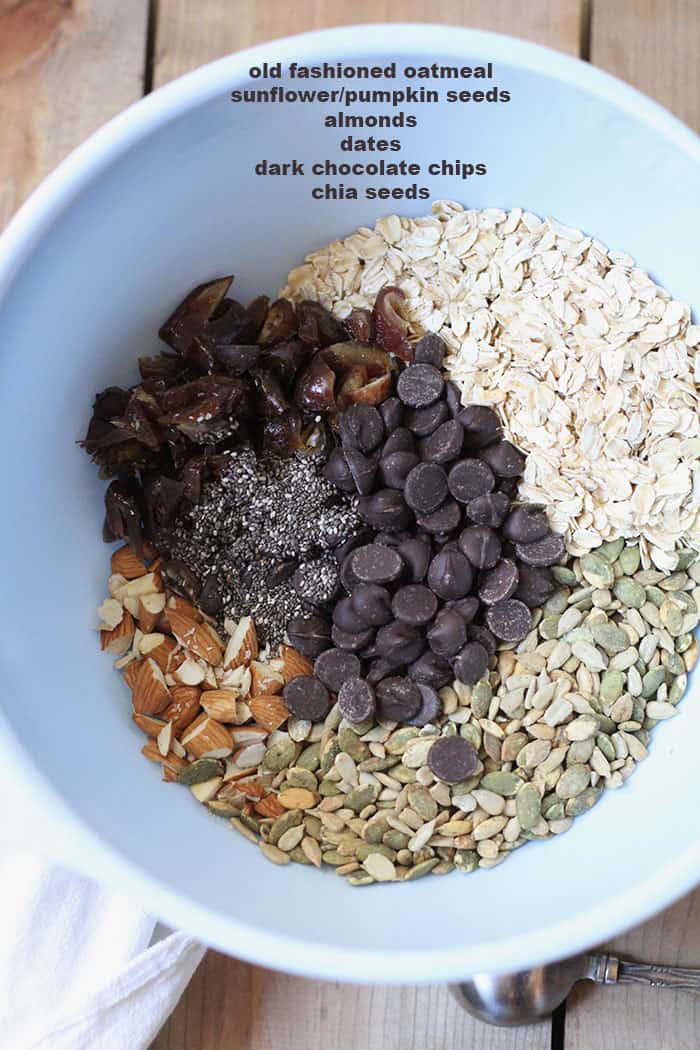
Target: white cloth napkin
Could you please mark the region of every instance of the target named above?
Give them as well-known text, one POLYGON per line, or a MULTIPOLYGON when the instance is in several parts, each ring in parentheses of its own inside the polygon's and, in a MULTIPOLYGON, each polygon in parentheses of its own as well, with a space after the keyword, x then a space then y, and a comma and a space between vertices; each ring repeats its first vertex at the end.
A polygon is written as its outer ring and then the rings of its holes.
POLYGON ((7 851, 0 860, 0 1050, 142 1050, 148 1047, 177 1003, 206 949, 182 932, 169 933, 157 941, 156 919, 144 913, 125 895, 103 889, 94 882, 46 863, 31 853, 7 851))

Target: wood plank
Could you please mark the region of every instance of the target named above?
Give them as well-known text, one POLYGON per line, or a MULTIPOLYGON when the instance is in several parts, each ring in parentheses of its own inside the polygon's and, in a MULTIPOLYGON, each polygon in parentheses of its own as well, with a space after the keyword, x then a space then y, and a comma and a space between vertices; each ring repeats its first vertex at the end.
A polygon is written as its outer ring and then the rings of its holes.
POLYGON ((99 126, 141 95, 148 0, 81 0, 73 3, 57 0, 0 0, 0 90, 2 94, 2 149, 0 153, 0 229, 38 182, 69 152, 99 126))
MULTIPOLYGON (((346 1050, 474 1050, 550 1050, 550 1023, 519 1030, 494 1029, 473 1020, 456 1005, 444 986, 391 988, 310 981, 252 967, 213 951, 209 952, 173 1015, 160 1034, 151 1050, 292 1050, 339 1046, 346 1050)), ((242 48, 290 34, 336 25, 394 21, 423 21, 458 24, 508 33, 576 55, 580 53, 583 0, 444 0, 305 0, 291 5, 288 0, 240 0, 228 4, 215 0, 159 0, 154 63, 154 83, 159 86, 195 67, 242 48)))
POLYGON ((286 0, 238 0, 234 3, 222 3, 218 0, 160 0, 155 55, 155 84, 160 85, 187 71, 228 53, 268 40, 309 30, 349 24, 408 21, 456 24, 511 34, 579 56, 582 0, 473 0, 302 0, 293 4, 286 0))
MULTIPOLYGON (((565 1040, 565 1050, 629 1050, 697 1050, 700 1030, 700 997, 685 993, 628 986, 600 989, 581 983, 567 1001, 565 1040)), ((692 966, 700 966, 700 891, 696 891, 648 922, 610 943, 609 950, 621 956, 643 961, 692 966)))
POLYGON ((209 952, 169 1021, 150 1050, 288 1050, 334 1048, 354 1050, 475 1050, 550 1050, 550 1027, 548 1023, 517 1030, 495 1029, 472 1020, 454 1001, 444 986, 389 988, 378 986, 355 986, 306 980, 253 967, 214 952, 209 952))
MULTIPOLYGON (((591 61, 624 79, 667 106, 683 120, 700 131, 700 5, 694 0, 594 0, 591 31, 591 61)), ((565 1050, 627 1050, 628 1046, 661 1050, 696 1050, 699 1041, 700 1021, 700 999, 687 994, 628 987, 602 990, 581 984, 566 1003, 565 1050)), ((671 964, 700 965, 700 891, 696 891, 657 917, 610 943, 609 950, 638 960, 671 964)))
POLYGON ((700 131, 700 3, 696 0, 603 0, 594 0, 591 31, 591 61, 627 81, 667 107, 695 130, 700 131))

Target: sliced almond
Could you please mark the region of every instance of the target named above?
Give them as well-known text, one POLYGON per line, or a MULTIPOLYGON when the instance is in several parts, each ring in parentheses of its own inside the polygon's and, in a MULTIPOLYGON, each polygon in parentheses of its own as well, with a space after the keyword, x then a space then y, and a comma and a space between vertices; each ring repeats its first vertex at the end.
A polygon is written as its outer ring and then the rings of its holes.
POLYGON ((239 747, 252 743, 262 742, 267 738, 268 732, 263 728, 256 726, 241 726, 233 729, 232 734, 236 746, 239 747))
POLYGON ((183 685, 194 686, 199 685, 204 681, 205 675, 205 669, 199 662, 190 657, 184 660, 176 669, 173 673, 173 677, 176 682, 183 685))
POLYGON ((154 631, 162 613, 165 607, 165 596, 162 592, 143 596, 136 599, 137 603, 137 608, 135 616, 139 623, 141 630, 146 634, 154 631))
POLYGON ((230 754, 233 748, 233 739, 230 732, 220 723, 202 713, 181 736, 180 741, 187 752, 197 758, 207 755, 214 757, 225 757, 230 754))
POLYGON ((198 622, 203 622, 203 616, 197 608, 184 598, 178 595, 170 594, 167 601, 166 608, 168 614, 172 610, 178 611, 184 615, 198 622))
POLYGON ((143 714, 157 714, 164 710, 170 700, 170 694, 161 669, 155 661, 149 658, 142 662, 137 675, 132 695, 132 703, 135 712, 143 714))
POLYGON ((208 802, 215 797, 222 783, 223 778, 219 776, 190 786, 190 790, 194 796, 199 802, 204 803, 208 802))
POLYGON ((219 684, 214 669, 211 665, 207 664, 205 668, 205 676, 202 685, 202 689, 211 691, 219 689, 219 684))
POLYGON ((291 646, 283 644, 280 648, 281 657, 283 662, 282 671, 284 683, 286 684, 292 679, 300 676, 311 675, 313 671, 313 666, 310 660, 309 660, 291 646))
POLYGON ((144 634, 139 643, 139 652, 143 655, 155 660, 163 673, 173 673, 186 659, 185 654, 179 649, 178 644, 174 639, 159 632, 155 632, 148 634, 144 634))
POLYGON ((202 693, 201 705, 209 716, 220 722, 235 722, 237 715, 237 701, 238 693, 233 690, 226 690, 212 689, 202 693))
POLYGON ((201 658, 210 664, 217 665, 221 662, 223 654, 223 645, 213 629, 207 624, 200 623, 176 609, 168 609, 168 616, 173 633, 183 647, 201 658))
POLYGON ((139 728, 150 737, 157 737, 160 732, 166 724, 163 719, 135 712, 132 715, 132 719, 139 728))
POLYGON ((120 574, 128 580, 138 578, 147 574, 148 570, 144 562, 140 559, 131 546, 127 544, 114 552, 111 557, 111 568, 113 574, 120 574))
POLYGON ((236 768, 248 770, 257 768, 264 756, 266 749, 264 743, 260 742, 255 742, 246 745, 236 750, 233 755, 233 763, 236 768))
POLYGON ((162 590, 162 582, 157 574, 150 572, 145 575, 129 581, 122 586, 117 596, 120 600, 124 600, 128 596, 140 596, 157 592, 162 590))
POLYGON ((173 737, 173 726, 171 722, 166 722, 160 731, 157 736, 157 745, 160 752, 163 757, 167 756, 171 749, 171 744, 173 737))
POLYGON ((274 794, 270 793, 254 804, 254 808, 255 812, 262 816, 275 818, 286 812, 283 806, 278 802, 277 798, 274 794))
POLYGON ((259 800, 263 798, 269 793, 274 776, 272 773, 255 776, 250 776, 250 774, 236 783, 236 789, 244 793, 248 799, 259 800))
POLYGON ((183 769, 187 767, 188 763, 185 758, 171 752, 162 761, 162 768, 163 780, 171 782, 177 780, 178 776, 183 769))
POLYGON ((134 689, 136 681, 142 661, 138 659, 133 659, 124 669, 123 677, 126 684, 130 690, 134 689))
POLYGON ((99 606, 97 611, 100 618, 99 631, 110 631, 117 627, 121 622, 124 614, 122 603, 113 597, 107 599, 99 606))
POLYGON ((270 731, 276 730, 288 719, 290 714, 282 697, 273 695, 264 695, 249 699, 248 705, 257 723, 270 731))
POLYGON ((130 613, 124 609, 119 623, 112 630, 105 630, 101 632, 101 649, 115 656, 122 656, 130 649, 135 632, 135 626, 134 621, 130 613))
POLYGON ((161 714, 165 720, 172 722, 175 733, 179 733, 190 725, 200 712, 200 690, 192 686, 175 686, 170 690, 171 701, 161 714))
POLYGON ((124 585, 128 582, 125 577, 118 573, 110 575, 108 582, 108 591, 110 596, 117 599, 124 585))
POLYGON ((258 656, 258 642, 254 623, 250 616, 244 616, 237 624, 227 643, 224 655, 224 667, 228 670, 237 668, 243 665, 247 665, 258 656))
POLYGON ((163 757, 159 751, 155 739, 150 739, 141 749, 142 754, 150 760, 153 761, 162 761, 163 757))
POLYGON ((254 659, 250 664, 251 682, 250 692, 253 697, 277 694, 281 692, 284 686, 284 678, 282 672, 271 667, 269 663, 263 663, 254 659))

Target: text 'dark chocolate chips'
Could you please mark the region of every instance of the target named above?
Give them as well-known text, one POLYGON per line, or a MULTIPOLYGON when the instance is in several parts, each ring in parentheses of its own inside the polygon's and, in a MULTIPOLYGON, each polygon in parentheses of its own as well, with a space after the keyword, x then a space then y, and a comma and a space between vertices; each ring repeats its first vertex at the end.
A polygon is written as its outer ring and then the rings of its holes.
POLYGON ((316 677, 307 675, 294 678, 283 689, 283 699, 288 709, 295 717, 315 722, 323 720, 329 711, 331 704, 330 696, 327 687, 316 677))
POLYGON ((564 538, 560 534, 549 533, 542 538, 527 544, 516 544, 516 556, 526 564, 538 567, 546 567, 556 564, 561 558, 565 550, 564 538))
POLYGON ((359 582, 383 584, 397 579, 401 574, 403 567, 403 561, 397 550, 377 543, 373 543, 357 549, 352 556, 352 572, 359 582))
POLYGON ((330 624, 320 616, 311 615, 291 618, 287 626, 287 632, 291 645, 308 658, 314 658, 331 645, 330 632, 330 624))
POLYGON ((397 590, 392 602, 392 609, 395 617, 402 622, 414 626, 420 626, 428 623, 434 619, 438 606, 438 601, 436 596, 430 588, 421 584, 409 584, 397 590))
POLYGON ((495 480, 494 475, 489 466, 480 459, 471 459, 467 458, 456 463, 451 468, 448 475, 448 487, 452 496, 461 503, 467 504, 473 499, 491 492, 495 486, 495 480))
POLYGON ((446 473, 440 465, 429 463, 420 463, 411 470, 406 479, 404 489, 404 498, 409 507, 418 514, 428 514, 438 509, 447 495, 448 485, 446 473))
POLYGON ((420 408, 430 405, 439 399, 443 391, 444 381, 438 368, 426 363, 417 363, 408 366, 399 376, 396 387, 398 396, 403 403, 412 408, 420 408))
POLYGON ((492 605, 510 598, 516 590, 518 582, 518 570, 512 559, 503 558, 494 567, 482 573, 479 580, 478 595, 482 602, 487 605, 492 605))
POLYGON ((470 526, 461 531, 458 542, 460 548, 474 568, 481 570, 493 568, 501 556, 501 542, 499 536, 491 529, 485 526, 470 526))
POLYGON ((428 584, 435 594, 444 600, 453 600, 465 597, 471 589, 473 578, 471 566, 465 556, 458 550, 451 549, 441 551, 432 559, 428 572, 428 584))
POLYGON ((505 478, 519 477, 523 473, 525 466, 525 455, 510 442, 506 440, 502 440, 488 446, 481 451, 480 456, 489 466, 495 475, 505 478))
POLYGON ((338 703, 340 711, 344 718, 354 724, 363 723, 374 716, 376 704, 374 690, 369 682, 359 677, 350 677, 343 682, 338 691, 338 703))
POLYGON ((532 621, 530 609, 522 602, 516 599, 510 599, 491 606, 487 609, 485 617, 487 626, 496 637, 507 643, 515 643, 521 641, 530 632, 532 621))
POLYGON ((435 688, 420 682, 416 682, 421 695, 421 704, 417 713, 412 718, 408 720, 408 724, 421 727, 431 723, 436 724, 442 713, 442 702, 435 688))
POLYGON ((316 659, 314 665, 314 674, 326 687, 334 693, 338 693, 343 683, 348 679, 358 677, 361 672, 361 663, 358 657, 353 653, 334 648, 322 652, 316 659))
POLYGON ((467 685, 474 685, 484 676, 488 667, 489 655, 485 647, 479 641, 469 641, 458 654, 453 665, 455 676, 458 680, 467 685))
POLYGON ((421 704, 421 694, 417 685, 409 678, 398 676, 392 676, 382 680, 376 687, 375 693, 379 717, 386 720, 405 722, 414 717, 419 711, 421 704))
POLYGON ((447 783, 458 783, 472 776, 479 769, 480 762, 477 750, 471 742, 460 736, 447 736, 436 739, 428 752, 427 763, 436 778, 447 783))

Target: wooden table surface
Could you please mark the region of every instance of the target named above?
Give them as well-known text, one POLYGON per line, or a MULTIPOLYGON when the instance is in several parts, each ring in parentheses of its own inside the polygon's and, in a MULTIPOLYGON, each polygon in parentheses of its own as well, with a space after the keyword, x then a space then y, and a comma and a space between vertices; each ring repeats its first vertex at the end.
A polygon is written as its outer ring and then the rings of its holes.
MULTIPOLYGON (((148 91, 201 64, 245 46, 308 29, 344 24, 402 20, 444 22, 510 33, 582 57, 619 76, 660 101, 696 130, 700 130, 700 0, 357 0, 116 0, 0 0, 0 228, 43 176, 100 124, 148 91)), ((696 1050, 700 1045, 700 999, 677 993, 620 989, 576 991, 552 1022, 513 1031, 489 1028, 471 1019, 454 1005, 444 986, 389 988, 310 981, 266 971, 210 950, 175 1012, 153 1045, 155 1050, 445 1050, 696 1050)), ((700 889, 646 924, 615 940, 609 947, 641 959, 700 966, 700 889)))

